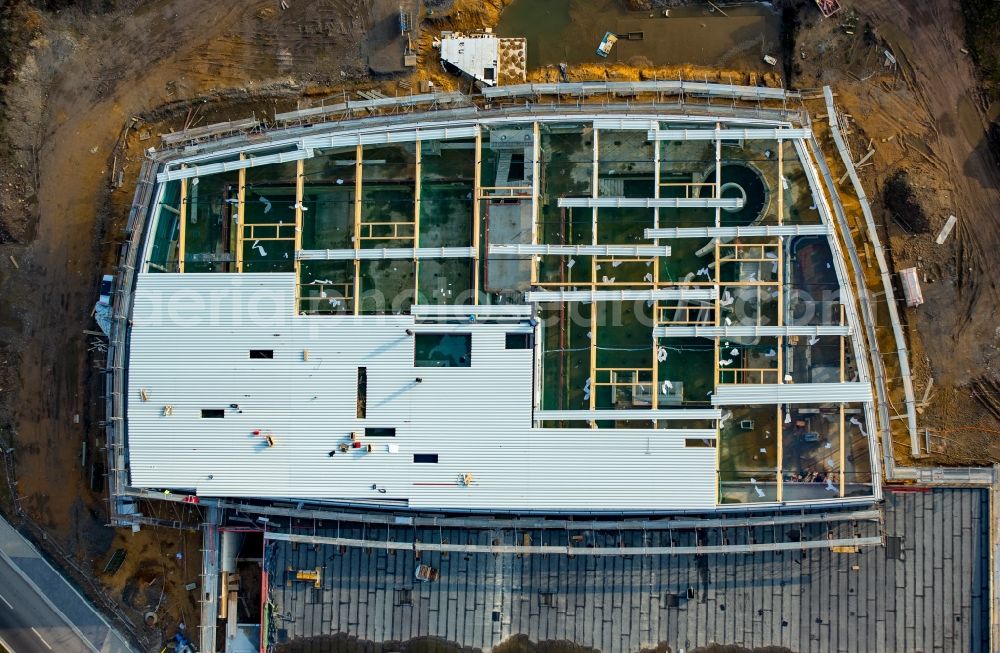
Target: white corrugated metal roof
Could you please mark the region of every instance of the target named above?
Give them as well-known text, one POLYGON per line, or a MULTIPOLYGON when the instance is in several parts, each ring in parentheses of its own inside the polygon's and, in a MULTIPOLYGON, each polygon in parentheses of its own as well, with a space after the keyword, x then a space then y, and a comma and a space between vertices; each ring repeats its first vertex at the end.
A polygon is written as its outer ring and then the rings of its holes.
POLYGON ((476 256, 476 247, 435 247, 401 248, 374 247, 362 249, 317 249, 313 250, 305 249, 296 252, 296 258, 300 260, 361 260, 416 259, 431 258, 439 259, 452 258, 472 258, 476 256))
POLYGON ((621 245, 562 245, 540 244, 533 245, 525 244, 489 244, 488 249, 489 256, 520 256, 543 255, 572 256, 603 256, 626 257, 651 256, 670 256, 671 250, 670 246, 641 245, 637 246, 621 245))
POLYGON ((717 287, 700 288, 696 287, 679 287, 673 288, 646 290, 584 290, 576 291, 552 290, 530 291, 526 293, 527 301, 532 302, 546 302, 561 301, 565 302, 622 301, 636 301, 666 299, 707 300, 716 299, 718 292, 717 287))
POLYGON ((528 325, 465 324, 417 326, 411 316, 295 316, 293 274, 140 274, 136 288, 128 376, 128 434, 131 480, 136 487, 192 489, 205 496, 364 500, 407 500, 412 507, 431 509, 582 510, 710 509, 715 506, 715 448, 684 446, 688 430, 531 429, 533 350, 505 349, 505 333, 531 331, 528 325), (412 326, 416 332, 472 333, 470 368, 414 368, 414 339, 404 331, 412 326), (396 437, 368 438, 376 450, 328 454, 364 427, 395 427, 396 437), (367 367, 367 417, 356 417, 357 367, 367 367), (274 359, 249 359, 249 349, 272 349, 274 359), (413 463, 416 454, 439 454, 437 464, 413 463), (223 419, 201 418, 203 408, 225 410, 223 419), (276 446, 269 447, 256 430, 272 433, 276 446), (472 474, 471 487, 459 483, 463 474, 472 474))
POLYGON ((295 161, 311 158, 314 153, 312 149, 299 148, 295 150, 266 155, 246 157, 242 159, 223 162, 197 165, 174 169, 169 169, 157 174, 157 182, 162 183, 176 180, 193 178, 255 167, 295 161))
POLYGON ((812 135, 811 128, 758 129, 750 128, 719 128, 715 129, 676 129, 648 130, 648 140, 671 141, 713 140, 721 139, 728 140, 756 140, 797 139, 808 138, 812 135))
POLYGON ((559 208, 708 208, 743 209, 745 200, 741 197, 733 198, 702 198, 698 197, 690 198, 645 198, 611 197, 583 198, 571 197, 560 197, 557 201, 559 208))
POLYGON ((490 305, 483 304, 477 305, 416 304, 411 307, 411 314, 417 318, 426 317, 467 317, 471 315, 486 317, 530 318, 533 313, 533 306, 512 304, 490 305))
POLYGON ((658 238, 697 238, 716 237, 725 238, 771 236, 818 235, 828 235, 832 232, 827 224, 801 225, 759 225, 724 227, 683 227, 661 228, 648 228, 644 230, 644 237, 649 239, 658 238))
POLYGON ((858 382, 844 382, 842 383, 798 383, 776 384, 750 384, 742 385, 718 384, 712 398, 713 405, 792 404, 805 403, 833 403, 872 402, 872 388, 870 384, 858 382))
POLYGON ((653 336, 657 338, 666 337, 761 337, 786 336, 845 336, 851 334, 851 327, 844 325, 797 325, 775 326, 734 325, 736 326, 659 326, 653 328, 653 336))
POLYGON ((597 119, 593 120, 593 128, 601 130, 624 131, 646 131, 659 129, 659 123, 657 120, 643 119, 633 119, 620 118, 616 119, 597 119))

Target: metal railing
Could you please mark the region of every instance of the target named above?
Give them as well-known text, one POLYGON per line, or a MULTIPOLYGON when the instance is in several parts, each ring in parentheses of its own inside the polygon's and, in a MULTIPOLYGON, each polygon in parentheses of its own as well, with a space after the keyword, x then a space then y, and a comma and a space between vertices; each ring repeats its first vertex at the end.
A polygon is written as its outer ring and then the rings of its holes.
POLYGON ((657 80, 616 82, 610 81, 535 83, 489 87, 482 90, 483 98, 491 99, 548 95, 583 97, 604 94, 617 96, 647 94, 668 95, 731 99, 747 101, 771 101, 791 99, 798 99, 798 93, 779 88, 726 84, 678 79, 676 80, 657 80))

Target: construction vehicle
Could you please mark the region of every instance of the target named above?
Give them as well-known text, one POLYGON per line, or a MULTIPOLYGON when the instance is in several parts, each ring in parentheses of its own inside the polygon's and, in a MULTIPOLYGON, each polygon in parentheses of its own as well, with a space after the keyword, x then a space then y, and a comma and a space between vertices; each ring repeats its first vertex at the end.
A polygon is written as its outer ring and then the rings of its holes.
POLYGON ((315 588, 320 588, 322 581, 322 567, 317 567, 313 570, 295 570, 295 580, 298 581, 311 582, 315 588))
POLYGON ((610 32, 606 32, 601 42, 597 48, 596 53, 599 56, 606 58, 610 53, 618 38, 616 35, 610 32))
POLYGON ((439 572, 437 569, 425 564, 419 564, 415 571, 415 579, 422 582, 432 582, 439 579, 439 572))
POLYGON ((825 18, 827 18, 840 11, 841 7, 839 0, 814 0, 825 18))

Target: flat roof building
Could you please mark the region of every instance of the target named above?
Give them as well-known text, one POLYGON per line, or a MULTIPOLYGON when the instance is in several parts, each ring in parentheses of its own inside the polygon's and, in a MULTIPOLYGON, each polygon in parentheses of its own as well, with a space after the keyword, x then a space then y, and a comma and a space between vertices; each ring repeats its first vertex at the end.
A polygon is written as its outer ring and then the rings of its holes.
POLYGON ((442 62, 451 66, 481 83, 488 86, 496 85, 498 77, 499 65, 499 45, 500 41, 494 34, 475 34, 471 35, 455 34, 444 32, 440 41, 440 53, 442 62))
POLYGON ((483 87, 494 87, 498 84, 509 84, 526 81, 526 39, 516 37, 499 38, 488 29, 486 32, 467 34, 447 31, 442 32, 440 40, 435 40, 435 47, 439 48, 442 66, 446 69, 466 76, 483 87))

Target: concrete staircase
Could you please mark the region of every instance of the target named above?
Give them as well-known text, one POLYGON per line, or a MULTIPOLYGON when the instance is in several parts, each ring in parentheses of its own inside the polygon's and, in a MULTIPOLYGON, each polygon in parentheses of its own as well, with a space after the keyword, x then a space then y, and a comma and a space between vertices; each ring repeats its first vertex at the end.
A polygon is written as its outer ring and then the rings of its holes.
POLYGON ((499 187, 508 185, 513 152, 508 150, 502 150, 499 154, 499 159, 496 174, 495 186, 499 187))

